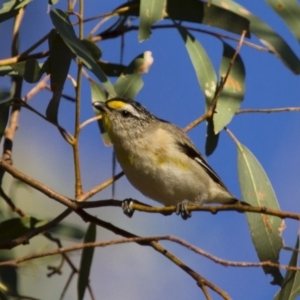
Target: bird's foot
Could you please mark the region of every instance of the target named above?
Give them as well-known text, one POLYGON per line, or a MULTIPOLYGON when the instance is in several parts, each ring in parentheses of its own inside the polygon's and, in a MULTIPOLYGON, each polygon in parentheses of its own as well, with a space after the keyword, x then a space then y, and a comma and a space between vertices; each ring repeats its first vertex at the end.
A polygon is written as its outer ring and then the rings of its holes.
POLYGON ((187 206, 189 205, 189 201, 185 200, 181 202, 176 205, 176 213, 177 215, 181 215, 182 219, 185 220, 186 220, 192 216, 190 215, 192 215, 190 211, 188 211, 187 206))
POLYGON ((132 204, 134 203, 142 205, 146 207, 152 207, 152 206, 141 202, 130 198, 126 199, 122 202, 122 207, 124 214, 130 218, 131 218, 134 212, 134 209, 131 207, 133 206, 132 204))
POLYGON ((132 210, 132 203, 135 201, 130 198, 129 199, 125 199, 122 203, 122 208, 125 215, 130 218, 133 216, 134 210, 133 208, 132 210))

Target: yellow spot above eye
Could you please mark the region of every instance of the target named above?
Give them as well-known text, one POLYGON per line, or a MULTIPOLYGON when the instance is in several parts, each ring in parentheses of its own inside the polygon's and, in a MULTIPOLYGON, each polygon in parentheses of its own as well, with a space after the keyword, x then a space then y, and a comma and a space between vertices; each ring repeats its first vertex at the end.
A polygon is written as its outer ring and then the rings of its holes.
POLYGON ((113 100, 108 102, 107 101, 107 106, 113 109, 118 109, 123 107, 127 104, 120 100, 113 100))

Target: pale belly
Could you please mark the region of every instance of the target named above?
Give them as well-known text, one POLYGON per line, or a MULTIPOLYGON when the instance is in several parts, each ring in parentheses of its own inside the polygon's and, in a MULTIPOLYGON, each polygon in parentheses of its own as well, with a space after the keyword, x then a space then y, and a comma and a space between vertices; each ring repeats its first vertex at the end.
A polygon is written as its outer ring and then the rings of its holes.
POLYGON ((175 205, 185 200, 201 203, 206 201, 207 196, 205 186, 192 170, 182 169, 177 166, 166 163, 158 167, 160 168, 155 168, 145 165, 142 167, 136 167, 125 165, 122 166, 125 173, 130 183, 144 195, 152 199, 165 205, 175 205))

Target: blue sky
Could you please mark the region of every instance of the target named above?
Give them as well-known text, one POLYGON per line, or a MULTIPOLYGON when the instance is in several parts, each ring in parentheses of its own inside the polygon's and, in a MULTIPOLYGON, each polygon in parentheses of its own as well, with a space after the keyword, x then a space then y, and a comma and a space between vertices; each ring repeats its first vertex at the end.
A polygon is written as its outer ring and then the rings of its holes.
MULTIPOLYGON (((147 50, 152 52, 154 63, 149 72, 143 77, 144 86, 136 99, 157 116, 184 127, 204 112, 204 100, 192 66, 181 38, 175 30, 167 29, 153 32, 150 41, 138 43, 137 32, 132 32, 125 36, 124 64, 129 64, 134 57, 147 50)), ((202 293, 193 280, 162 256, 150 249, 131 244, 96 249, 91 277, 91 284, 98 299, 158 299, 204 299, 202 293)), ((220 213, 216 215, 205 213, 194 213, 191 219, 184 221, 177 216, 165 217, 136 212, 131 220, 125 217, 119 208, 94 209, 93 214, 137 234, 146 236, 170 234, 181 238, 206 251, 221 258, 236 261, 258 261, 256 256, 244 215, 236 213, 220 213)), ((299 190, 300 162, 298 151, 300 140, 298 130, 300 123, 298 112, 274 114, 244 114, 235 117, 229 127, 239 140, 250 149, 262 164, 271 181, 282 210, 297 211, 299 190)), ((44 123, 30 112, 23 110, 14 147, 14 160, 15 166, 69 197, 73 197, 74 180, 71 150, 54 127, 44 123)), ((299 78, 289 70, 274 56, 243 46, 240 52, 246 66, 246 93, 242 108, 271 108, 299 105, 299 78)), ((196 271, 227 292, 234 299, 271 299, 279 288, 270 285, 271 277, 265 276, 260 268, 225 268, 169 242, 163 242, 165 246, 196 271)), ((83 182, 85 191, 110 177, 112 149, 103 145, 97 125, 93 123, 83 130, 80 138, 83 182)), ((234 195, 240 197, 237 173, 237 152, 235 146, 226 133, 222 131, 217 150, 207 159, 234 195)), ((23 291, 44 299, 57 299, 69 270, 65 268, 64 277, 46 279, 45 263, 33 274, 25 267, 20 270, 23 291), (40 283, 42 288, 31 290, 40 283)), ((25 49, 52 28, 46 5, 41 1, 35 1, 27 8, 21 35, 21 50, 25 49)), ((18 204, 33 215, 51 218, 63 210, 61 206, 33 191, 24 190, 19 196, 18 204)), ((263 2, 237 1, 266 22, 286 39, 295 52, 299 54, 299 46, 281 19, 263 2)), ((223 46, 215 39, 199 34, 195 34, 207 51, 218 71, 223 46)), ((116 185, 116 199, 135 198, 155 206, 153 201, 145 198, 131 186, 123 177, 116 185)), ((88 17, 110 11, 122 1, 98 1, 91 5, 87 0, 84 15, 88 17)), ((103 60, 119 62, 119 52, 120 40, 116 39, 99 44, 103 52, 103 60)), ((91 105, 89 84, 85 81, 82 93, 82 121, 93 116, 91 105)), ((60 123, 71 131, 73 127, 71 116, 74 112, 74 105, 64 101, 61 106, 60 123)), ((204 152, 206 127, 202 124, 188 133, 200 151, 204 152)), ((287 228, 283 234, 286 245, 294 246, 298 227, 296 222, 286 221, 287 228)), ((28 103, 44 113, 51 96, 49 92, 42 92, 28 103)), ((33 240, 27 251, 45 250, 52 247, 48 242, 38 237, 33 240)), ((113 234, 98 228, 98 240, 117 238, 113 234)), ((111 197, 111 189, 108 188, 93 199, 105 199, 111 197)), ((74 282, 67 295, 66 299, 74 299, 76 291, 74 282)), ((72 216, 68 220, 82 226, 87 226, 78 217, 72 216)), ((1 57, 9 56, 9 45, 5 45, 1 57)), ((282 263, 288 263, 290 254, 282 253, 282 263)), ((66 82, 66 93, 73 94, 71 84, 66 82)), ((8 40, 4 24, 0 36, 8 40)), ((9 81, 1 78, 1 87, 8 86, 9 81)), ((75 261, 79 261, 80 253, 71 254, 75 261)), ((65 1, 60 0, 58 7, 65 9, 65 1)), ((17 249, 16 253, 24 255, 24 249, 17 249)), ((24 93, 32 87, 25 84, 24 93)), ((92 28, 89 24, 86 27, 86 34, 92 28)), ((255 36, 251 41, 259 43, 255 36)), ((215 293, 212 299, 219 299, 215 293)))

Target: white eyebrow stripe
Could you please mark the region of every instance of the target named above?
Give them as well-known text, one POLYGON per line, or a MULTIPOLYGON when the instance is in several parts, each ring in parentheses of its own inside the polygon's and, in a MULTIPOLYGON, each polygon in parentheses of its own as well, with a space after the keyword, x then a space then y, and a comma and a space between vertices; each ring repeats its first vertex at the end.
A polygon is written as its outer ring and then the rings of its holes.
POLYGON ((121 111, 125 111, 125 110, 132 114, 133 115, 137 117, 140 117, 140 115, 136 109, 130 104, 125 104, 125 105, 118 109, 121 111))

